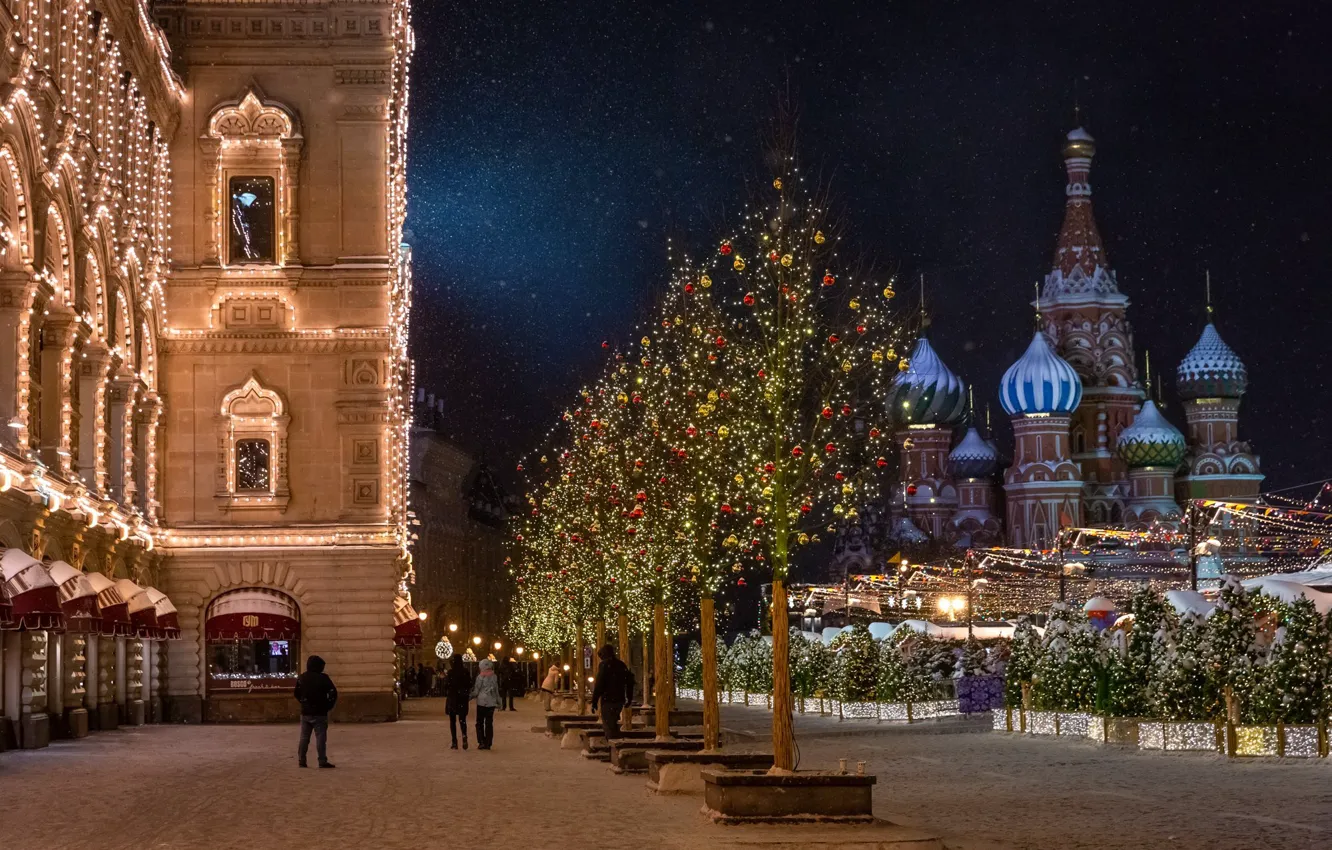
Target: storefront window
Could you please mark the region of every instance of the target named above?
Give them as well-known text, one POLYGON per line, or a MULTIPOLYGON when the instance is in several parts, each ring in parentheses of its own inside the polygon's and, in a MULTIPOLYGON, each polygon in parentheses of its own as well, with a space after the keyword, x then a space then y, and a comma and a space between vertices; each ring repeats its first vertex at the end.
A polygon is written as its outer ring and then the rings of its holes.
POLYGON ((233 591, 219 597, 210 605, 206 625, 209 690, 237 692, 284 690, 292 688, 299 669, 299 612, 293 600, 277 591, 257 588, 233 591))

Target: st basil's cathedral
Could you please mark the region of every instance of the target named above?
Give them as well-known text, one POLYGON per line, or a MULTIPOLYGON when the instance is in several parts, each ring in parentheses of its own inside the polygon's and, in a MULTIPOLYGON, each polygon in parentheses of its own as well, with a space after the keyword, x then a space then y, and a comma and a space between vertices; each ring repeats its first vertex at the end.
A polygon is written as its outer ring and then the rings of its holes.
POLYGON ((1039 325, 1021 357, 1005 371, 998 389, 1000 405, 1010 419, 1014 440, 1012 462, 1003 470, 993 433, 984 433, 975 422, 967 383, 947 366, 923 330, 909 357, 909 367, 898 375, 887 397, 899 452, 899 481, 889 507, 895 517, 887 534, 900 544, 938 542, 964 547, 1004 545, 1022 548, 1049 548, 1062 526, 1113 526, 1136 530, 1179 523, 1182 503, 1195 498, 1254 499, 1263 479, 1256 454, 1238 435, 1238 411, 1247 383, 1246 367, 1209 318, 1197 342, 1176 369, 1176 391, 1183 403, 1187 433, 1179 431, 1152 401, 1137 368, 1127 296, 1120 291, 1092 213, 1090 171, 1096 143, 1084 128, 1068 132, 1062 151, 1067 173, 1065 214, 1051 266, 1034 302, 1039 325))

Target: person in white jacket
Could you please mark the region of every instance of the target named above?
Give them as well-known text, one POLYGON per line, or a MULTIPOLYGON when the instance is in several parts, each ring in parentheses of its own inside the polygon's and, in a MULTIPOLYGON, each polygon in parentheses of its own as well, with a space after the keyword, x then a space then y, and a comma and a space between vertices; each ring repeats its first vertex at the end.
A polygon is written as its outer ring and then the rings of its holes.
POLYGON ((555 664, 551 664, 546 675, 541 684, 541 689, 544 701, 544 707, 547 712, 552 711, 552 702, 555 692, 559 685, 561 674, 560 668, 555 664))
POLYGON ((493 742, 493 722, 494 712, 502 703, 498 678, 493 669, 494 663, 487 658, 479 663, 480 671, 472 686, 471 698, 475 700, 477 707, 476 732, 479 750, 490 750, 493 742))

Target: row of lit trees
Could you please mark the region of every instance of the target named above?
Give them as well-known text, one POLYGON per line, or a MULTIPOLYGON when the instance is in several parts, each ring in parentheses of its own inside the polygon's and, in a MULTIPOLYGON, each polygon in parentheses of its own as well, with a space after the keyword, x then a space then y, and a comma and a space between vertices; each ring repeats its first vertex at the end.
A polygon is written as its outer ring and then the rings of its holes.
POLYGON ((718 735, 715 593, 742 571, 758 571, 772 583, 775 766, 780 770, 795 769, 785 583, 793 554, 856 517, 857 507, 873 497, 890 448, 883 398, 898 367, 899 326, 890 316, 891 285, 849 265, 838 252, 839 234, 818 193, 806 187, 791 156, 781 156, 778 172, 739 221, 701 260, 672 258, 673 276, 652 324, 628 351, 614 354, 600 381, 585 390, 530 473, 532 483, 512 562, 519 588, 512 631, 528 643, 548 650, 584 641, 583 624, 617 616, 622 649, 627 646, 628 619, 653 611, 659 735, 667 735, 672 660, 665 632, 667 606, 698 600, 702 633, 705 746, 716 747, 718 735))

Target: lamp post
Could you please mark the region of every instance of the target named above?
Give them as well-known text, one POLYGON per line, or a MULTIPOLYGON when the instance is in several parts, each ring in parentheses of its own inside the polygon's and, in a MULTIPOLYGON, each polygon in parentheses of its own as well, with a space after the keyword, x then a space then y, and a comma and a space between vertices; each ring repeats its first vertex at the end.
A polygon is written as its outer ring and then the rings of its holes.
POLYGON ((988 580, 984 578, 977 578, 969 581, 967 587, 967 594, 965 602, 967 613, 968 637, 969 642, 974 639, 973 617, 973 591, 981 584, 988 584, 988 580))

